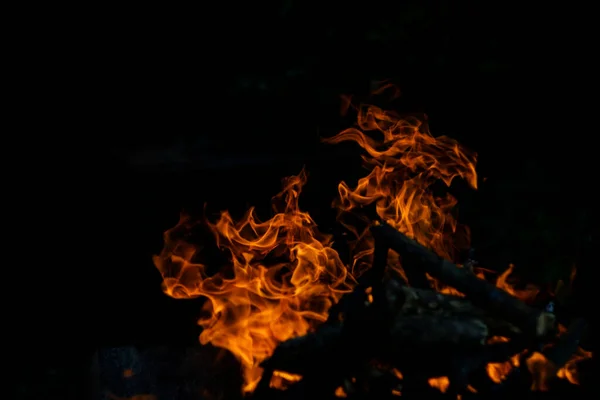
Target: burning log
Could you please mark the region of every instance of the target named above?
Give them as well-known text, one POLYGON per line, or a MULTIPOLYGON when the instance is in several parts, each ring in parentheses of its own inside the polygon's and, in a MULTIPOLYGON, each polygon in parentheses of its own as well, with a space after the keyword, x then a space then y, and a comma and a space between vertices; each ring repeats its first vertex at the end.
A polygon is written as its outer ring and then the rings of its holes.
POLYGON ((399 354, 406 353, 406 349, 412 347, 411 351, 416 348, 425 347, 431 350, 437 349, 442 350, 452 346, 461 346, 461 352, 469 348, 473 349, 485 345, 489 334, 487 326, 480 320, 475 318, 463 318, 426 315, 415 315, 411 316, 398 316, 392 324, 390 331, 390 343, 389 352, 399 354))
POLYGON ((285 399, 303 399, 307 393, 316 393, 321 391, 334 393, 336 382, 342 380, 344 375, 349 372, 349 368, 339 368, 343 365, 347 366, 360 364, 363 360, 358 360, 351 351, 347 351, 347 343, 343 343, 345 339, 342 323, 325 324, 316 332, 281 343, 270 358, 264 361, 261 366, 264 370, 262 378, 253 394, 253 398, 276 399, 281 392, 272 389, 271 382, 276 371, 281 371, 302 376, 302 378, 285 392, 285 399))
POLYGON ((572 321, 566 333, 563 334, 555 345, 547 347, 540 352, 530 352, 522 357, 524 365, 520 368, 515 368, 507 377, 505 381, 487 388, 487 392, 498 397, 502 397, 509 391, 517 389, 529 389, 541 391, 546 391, 551 380, 555 378, 558 372, 571 358, 578 348, 580 339, 587 325, 586 321, 579 318, 572 321))
MULTIPOLYGON (((535 347, 540 338, 521 323, 526 318, 507 318, 513 314, 499 311, 500 304, 508 304, 514 312, 539 318, 544 315, 502 291, 473 276, 454 272, 460 268, 444 262, 417 246, 417 255, 423 253, 427 260, 438 260, 443 266, 426 268, 436 277, 451 277, 443 282, 454 282, 468 297, 461 297, 406 285, 396 279, 379 280, 384 276, 382 272, 383 256, 373 258, 380 269, 370 275, 362 277, 353 291, 343 297, 328 320, 313 333, 284 342, 276 350, 272 357, 262 363, 265 373, 255 394, 256 398, 279 398, 272 393, 269 383, 275 371, 284 371, 302 376, 301 380, 286 390, 284 398, 303 398, 333 393, 336 389, 351 397, 385 398, 397 396, 401 389, 404 396, 431 394, 432 379, 443 376, 446 381, 442 391, 445 396, 470 395, 477 391, 482 395, 506 395, 507 389, 528 390, 518 369, 501 385, 494 384, 484 369, 491 363, 503 363, 520 353, 527 354, 526 350, 535 347), (405 379, 400 381, 389 374, 393 367, 403 371, 405 379), (481 291, 493 289, 497 300, 487 298, 481 291), (502 336, 505 341, 492 341, 497 336, 502 336), (460 283, 463 278, 467 283, 460 283)), ((578 342, 581 324, 574 324, 558 345, 543 354, 559 368, 572 354, 578 342)))
POLYGON ((565 365, 577 350, 580 340, 587 325, 586 320, 579 318, 572 321, 566 333, 561 336, 559 341, 555 346, 550 348, 543 352, 544 356, 551 362, 556 370, 556 372, 565 365))
POLYGON ((391 280, 386 283, 386 301, 392 312, 405 316, 410 315, 421 315, 425 314, 454 319, 458 318, 469 319, 476 319, 482 322, 486 327, 489 332, 489 337, 494 336, 513 337, 520 334, 520 330, 514 326, 502 320, 495 319, 482 309, 473 305, 470 301, 464 298, 452 295, 443 294, 435 291, 409 287, 404 285, 395 280, 391 280))
POLYGON ((437 376, 451 376, 455 393, 464 392, 473 371, 491 362, 502 362, 525 348, 528 342, 521 339, 520 331, 510 324, 492 318, 465 298, 407 286, 394 279, 364 289, 364 284, 357 286, 353 292, 344 297, 345 306, 335 318, 331 318, 313 333, 284 342, 275 350, 274 354, 261 365, 266 371, 254 395, 262 399, 270 391, 269 383, 275 370, 301 375, 303 379, 294 385, 293 391, 299 398, 324 392, 317 388, 328 387, 331 392, 352 375, 372 382, 376 375, 383 379, 380 373, 368 373, 369 379, 365 378, 364 366, 375 360, 386 365, 393 365, 408 373, 413 384, 421 380, 428 388, 427 379, 437 376), (495 332, 510 332, 515 339, 506 343, 487 344, 495 332))
POLYGON ((435 278, 465 294, 470 300, 518 327, 526 334, 539 338, 547 335, 555 330, 555 319, 553 314, 536 310, 487 281, 480 279, 466 269, 460 268, 449 261, 441 258, 430 250, 385 223, 378 223, 373 225, 371 230, 388 243, 390 248, 397 252, 404 258, 411 260, 418 261, 425 271, 435 278))
MULTIPOLYGON (((253 396, 258 399, 288 399, 342 395, 354 398, 393 398, 401 392, 405 397, 437 394, 441 396, 474 395, 506 396, 508 390, 528 391, 531 382, 517 371, 500 385, 494 383, 485 372, 490 363, 504 363, 521 353, 521 364, 525 366, 525 358, 551 330, 553 322, 552 315, 535 309, 488 283, 474 276, 472 272, 449 263, 393 229, 382 224, 373 228, 378 242, 372 271, 360 277, 353 291, 343 296, 340 302, 330 310, 329 319, 312 333, 280 343, 270 358, 261 363, 264 374, 253 396), (444 294, 433 290, 410 286, 385 274, 388 245, 402 256, 403 264, 414 271, 420 266, 431 275, 461 291, 466 297, 444 294), (286 375, 299 377, 284 391, 274 390, 273 379, 286 375), (401 369, 404 379, 394 377, 390 370, 401 369), (552 324, 540 326, 540 319, 552 324)), ((566 334, 553 351, 543 353, 557 366, 553 374, 570 357, 577 342, 577 333, 566 334)))
POLYGON ((306 374, 315 368, 314 360, 320 358, 326 359, 340 346, 341 342, 344 338, 343 325, 339 323, 333 324, 323 325, 320 329, 313 333, 286 341, 279 345, 271 357, 263 362, 260 366, 266 369, 281 370, 296 374, 306 374))

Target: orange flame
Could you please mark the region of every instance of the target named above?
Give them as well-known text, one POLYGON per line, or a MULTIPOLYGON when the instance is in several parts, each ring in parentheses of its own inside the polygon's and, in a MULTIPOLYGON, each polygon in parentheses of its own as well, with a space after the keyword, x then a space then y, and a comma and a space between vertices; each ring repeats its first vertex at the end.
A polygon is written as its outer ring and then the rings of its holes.
POLYGON ((448 377, 444 376, 440 377, 430 378, 428 381, 429 385, 434 388, 437 388, 440 392, 445 393, 447 390, 449 386, 450 382, 448 377))
POLYGON ((443 181, 448 187, 457 176, 465 179, 471 187, 477 188, 477 175, 475 170, 476 156, 460 146, 456 141, 444 136, 435 138, 429 133, 425 119, 414 117, 401 118, 398 114, 370 105, 358 106, 357 127, 345 130, 324 142, 334 144, 346 141, 354 141, 368 153, 362 157, 365 165, 371 172, 360 180, 353 190, 344 181, 338 185, 339 197, 333 202, 338 211, 338 219, 356 236, 354 273, 360 274, 370 263, 373 245, 367 227, 360 229, 346 221, 346 216, 362 206, 375 204, 378 216, 402 232, 433 249, 441 256, 452 260, 457 239, 457 223, 452 213, 457 200, 449 194, 436 197, 430 189, 435 182, 443 181), (383 136, 379 139, 372 138, 372 134, 383 136))
POLYGON ((209 343, 230 350, 242 363, 245 380, 244 392, 252 391, 260 379, 262 372, 258 365, 272 353, 279 342, 305 334, 327 318, 327 311, 343 294, 351 289, 353 281, 335 250, 331 248, 330 238, 317 232, 315 223, 308 213, 300 211, 297 200, 306 181, 305 171, 285 180, 283 191, 273 198, 275 217, 260 223, 252 207, 239 222, 235 223, 228 212, 223 212, 216 223, 208 223, 220 247, 230 254, 232 278, 222 273, 208 276, 204 265, 194 262, 197 248, 177 238, 187 233, 193 224, 185 217, 164 235, 165 246, 161 254, 153 259, 162 274, 165 293, 176 298, 208 297, 205 307, 209 317, 198 320, 203 329, 200 338, 202 344, 209 343), (275 260, 268 263, 267 257, 275 260))
POLYGON ((510 264, 508 269, 503 272, 498 278, 496 282, 496 286, 504 290, 510 294, 518 298, 527 303, 533 301, 540 292, 540 288, 534 285, 529 284, 523 289, 517 289, 507 281, 514 269, 514 264, 510 264))
POLYGON ((533 380, 531 388, 532 391, 547 391, 549 387, 549 382, 552 378, 557 377, 562 379, 566 379, 572 384, 579 385, 579 378, 577 368, 577 364, 584 360, 592 358, 592 353, 579 348, 576 352, 566 364, 564 367, 559 368, 551 361, 546 358, 542 353, 534 352, 526 361, 527 367, 531 373, 533 380))
MULTIPOLYGON (((514 367, 519 367, 520 358, 519 360, 520 352, 511 357, 508 361, 496 363, 488 363, 486 366, 486 370, 488 375, 493 382, 497 383, 501 383, 508 375, 514 367)), ((510 338, 495 336, 488 340, 488 344, 504 342, 508 342, 510 338)), ((510 269, 503 274, 510 273, 510 269)))

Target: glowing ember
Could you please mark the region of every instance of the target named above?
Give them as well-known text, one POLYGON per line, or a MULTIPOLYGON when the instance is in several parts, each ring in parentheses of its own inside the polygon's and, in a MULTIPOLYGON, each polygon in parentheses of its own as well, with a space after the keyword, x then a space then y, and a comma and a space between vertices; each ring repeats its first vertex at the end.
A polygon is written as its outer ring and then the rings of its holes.
POLYGON ((442 376, 444 377, 430 378, 428 381, 429 385, 434 388, 437 388, 440 392, 445 393, 447 390, 449 386, 449 381, 448 377, 442 376))
MULTIPOLYGON (((327 319, 329 308, 355 285, 357 277, 370 266, 373 252, 373 240, 367 228, 369 221, 353 212, 363 206, 374 204, 380 218, 403 233, 432 249, 444 258, 455 259, 456 248, 467 248, 469 240, 467 227, 458 226, 454 213, 457 200, 450 195, 434 195, 432 185, 439 181, 449 187, 455 178, 463 178, 473 189, 477 188, 476 156, 448 137, 433 137, 428 131, 425 118, 404 118, 374 106, 359 106, 357 126, 324 141, 332 144, 348 141, 355 142, 366 151, 363 160, 369 172, 352 188, 344 182, 338 184, 339 196, 334 202, 339 221, 352 233, 353 264, 347 268, 331 245, 331 238, 320 233, 309 214, 299 209, 298 200, 307 176, 304 171, 285 180, 282 192, 273 198, 274 217, 261 223, 252 207, 237 223, 225 210, 216 223, 205 222, 213 233, 219 247, 228 253, 231 262, 220 273, 208 276, 205 265, 196 261, 198 249, 183 239, 197 222, 183 216, 175 227, 164 233, 165 248, 154 260, 163 277, 164 292, 175 298, 206 297, 205 310, 208 316, 198 320, 203 329, 199 341, 230 350, 241 362, 245 379, 244 392, 252 392, 263 374, 258 365, 271 355, 278 344, 288 339, 306 334, 327 319)), ((531 287, 518 291, 509 284, 507 278, 512 271, 512 266, 496 280, 499 287, 526 301, 536 296, 539 289, 531 287)), ((488 374, 496 382, 502 381, 518 360, 518 353, 509 362, 487 365, 488 374)), ((303 377, 276 370, 271 381, 273 387, 284 388, 303 377)), ((448 377, 431 378, 429 384, 443 392, 449 387, 448 377)), ((560 370, 551 372, 575 381, 574 362, 560 370)), ((388 265, 404 275, 398 255, 390 251, 388 265)), ((545 361, 535 354, 528 362, 529 367, 543 374, 546 369, 538 366, 545 361)), ((334 393, 340 398, 348 395, 342 386, 334 393)), ((436 284, 438 291, 460 294, 436 284)), ((393 370, 398 379, 402 379, 401 371, 393 370)), ((476 271, 482 279, 484 273, 476 271)))
MULTIPOLYGON (((508 361, 500 363, 488 363, 486 367, 486 371, 493 382, 498 383, 502 382, 508 375, 513 368, 519 366, 519 358, 520 354, 516 354, 508 361)), ((509 342, 509 338, 496 336, 490 339, 489 343, 509 342)), ((510 269, 503 274, 503 276, 510 272, 510 269)), ((499 279, 497 282, 501 282, 503 280, 499 279)))

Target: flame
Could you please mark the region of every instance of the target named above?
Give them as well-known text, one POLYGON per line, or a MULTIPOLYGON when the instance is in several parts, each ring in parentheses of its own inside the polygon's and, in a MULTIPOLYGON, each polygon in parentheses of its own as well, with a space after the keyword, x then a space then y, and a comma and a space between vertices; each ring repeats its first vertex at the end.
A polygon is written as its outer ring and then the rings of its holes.
MULTIPOLYGON (((518 367, 520 362, 520 352, 511 357, 508 361, 496 363, 488 363, 486 366, 486 371, 491 380, 496 383, 501 383, 508 375, 513 368, 514 367, 518 367)), ((504 342, 508 342, 510 338, 498 336, 494 336, 488 340, 488 344, 499 343, 504 342)), ((502 274, 508 275, 511 271, 510 268, 502 274)))
MULTIPOLYGON (((433 137, 429 132, 425 118, 413 116, 403 118, 394 112, 386 111, 374 105, 361 105, 358 109, 357 126, 343 131, 333 137, 325 139, 326 143, 335 144, 346 141, 356 142, 367 153, 361 157, 369 173, 352 188, 346 182, 341 182, 338 187, 339 196, 333 204, 338 210, 338 220, 355 236, 353 273, 358 275, 370 264, 373 247, 373 242, 365 223, 360 229, 354 222, 350 223, 347 217, 360 207, 375 204, 378 216, 405 234, 436 251, 442 257, 453 259, 459 228, 453 214, 456 200, 451 194, 433 195, 432 184, 441 181, 448 187, 456 177, 464 178, 472 188, 477 188, 476 155, 463 148, 454 140, 445 136, 433 137)), ((402 273, 399 263, 391 260, 390 264, 396 264, 398 272, 402 273)), ((468 242, 468 231, 464 237, 468 242)))
POLYGON ((327 311, 344 293, 350 291, 354 280, 347 272, 336 251, 331 248, 331 238, 318 232, 315 223, 309 215, 299 209, 298 199, 307 177, 304 170, 298 175, 285 179, 283 191, 273 198, 274 217, 261 223, 252 207, 239 222, 235 222, 228 212, 222 212, 217 223, 206 222, 219 246, 229 254, 231 262, 225 270, 232 272, 229 277, 223 272, 213 275, 207 274, 205 265, 194 261, 198 248, 180 239, 195 225, 186 217, 182 217, 177 225, 164 234, 165 247, 159 256, 154 257, 155 264, 163 276, 163 290, 174 298, 206 297, 205 310, 209 316, 198 320, 203 329, 200 338, 202 344, 210 343, 229 350, 241 361, 245 380, 244 392, 253 391, 263 371, 257 366, 272 353, 279 342, 305 334, 327 318, 327 311))
MULTIPOLYGON (((579 384, 577 368, 577 364, 583 360, 592 358, 592 353, 579 347, 575 354, 573 354, 568 362, 562 368, 558 368, 541 353, 535 352, 528 356, 526 360, 526 366, 532 374, 533 381, 531 390, 538 391, 547 391, 549 380, 556 376, 563 379, 567 379, 571 384, 579 384)), ((497 279, 496 286, 527 303, 533 301, 541 290, 537 285, 527 284, 524 289, 517 289, 514 285, 510 283, 510 277, 514 269, 514 264, 510 264, 508 268, 497 279)), ((489 377, 496 383, 500 383, 506 378, 513 368, 520 366, 520 357, 523 353, 517 353, 511 357, 508 361, 500 363, 490 363, 485 366, 489 377)), ((489 343, 498 342, 506 342, 510 339, 503 337, 494 337, 489 340, 489 343)), ((559 334, 563 334, 567 332, 566 326, 558 325, 559 334)), ((570 283, 573 282, 577 270, 573 267, 571 270, 570 283)), ((560 281, 562 286, 564 282, 560 281)))
POLYGON ((502 273, 498 278, 496 282, 497 287, 504 290, 510 294, 518 298, 527 303, 532 302, 540 292, 540 288, 532 284, 528 284, 524 289, 517 289, 511 284, 508 281, 509 276, 513 273, 514 268, 514 264, 509 264, 509 268, 502 273))
POLYGON ((593 356, 592 352, 583 349, 579 347, 575 354, 571 358, 566 364, 566 365, 557 372, 557 376, 563 379, 567 379, 570 383, 575 384, 579 384, 579 376, 577 366, 578 363, 584 360, 591 359, 593 356))
POLYGON ((440 377, 437 377, 428 379, 428 382, 431 387, 436 388, 441 392, 444 393, 446 392, 449 386, 450 382, 448 377, 444 376, 440 377))
POLYGON ((527 367, 531 373, 533 378, 531 389, 533 391, 547 391, 549 382, 552 378, 556 376, 563 379, 567 379, 571 384, 579 384, 579 379, 577 371, 577 364, 583 360, 592 358, 592 353, 579 348, 563 368, 559 368, 551 361, 546 358, 542 353, 534 352, 526 361, 527 367))
POLYGON ((345 398, 348 396, 343 387, 341 386, 340 386, 336 388, 334 395, 339 398, 345 398))
POLYGON ((284 390, 288 388, 290 384, 292 384, 301 380, 303 376, 296 374, 292 374, 284 371, 274 370, 272 378, 270 382, 270 387, 275 388, 280 390, 284 390))

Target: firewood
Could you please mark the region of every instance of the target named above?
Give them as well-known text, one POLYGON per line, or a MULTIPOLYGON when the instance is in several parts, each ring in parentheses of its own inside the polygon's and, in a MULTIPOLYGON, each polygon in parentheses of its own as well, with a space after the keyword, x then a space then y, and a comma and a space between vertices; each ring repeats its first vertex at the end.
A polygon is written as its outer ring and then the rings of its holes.
POLYGON ((385 291, 386 301, 391 312, 395 314, 400 313, 403 315, 425 314, 449 317, 470 317, 480 319, 487 327, 491 336, 499 336, 512 337, 520 334, 520 330, 506 321, 500 320, 492 317, 482 309, 476 306, 465 298, 453 295, 447 295, 433 290, 429 290, 410 287, 403 285, 395 279, 391 279, 386 282, 385 291))
MULTIPOLYGON (((387 262, 390 246, 383 234, 384 233, 377 230, 372 230, 372 232, 375 242, 373 267, 370 269, 376 272, 373 274, 380 279, 383 277, 385 268, 387 267, 387 262)), ((408 258, 403 260, 403 270, 408 282, 404 282, 412 287, 427 289, 431 288, 430 283, 424 271, 418 262, 413 262, 408 258)))
POLYGON ((534 309, 508 293, 498 288, 494 284, 478 278, 467 269, 460 268, 449 261, 442 258, 424 246, 406 236, 386 223, 376 223, 371 228, 381 239, 386 241, 390 248, 399 253, 403 259, 418 262, 426 272, 443 283, 453 287, 470 299, 474 304, 479 305, 501 318, 512 323, 525 333, 537 337, 544 337, 555 330, 555 315, 534 309))
POLYGON ((522 367, 513 369, 506 380, 492 387, 490 391, 499 397, 516 387, 524 390, 529 388, 533 382, 536 390, 542 390, 547 389, 545 385, 555 378, 558 371, 569 361, 573 354, 577 351, 581 337, 587 326, 586 320, 579 318, 572 321, 566 333, 562 335, 554 346, 548 346, 541 351, 541 355, 534 352, 530 353, 523 357, 522 367))
POLYGON ((561 368, 568 362, 579 347, 579 343, 587 326, 587 322, 581 318, 577 318, 571 322, 566 333, 563 334, 556 345, 548 348, 541 353, 553 364, 557 371, 561 368))
POLYGON ((433 346, 437 347, 450 346, 476 347, 485 345, 488 334, 488 328, 481 320, 473 318, 450 317, 425 315, 415 315, 411 316, 399 316, 392 325, 390 333, 392 340, 392 348, 407 346, 433 346))
POLYGON ((343 339, 343 325, 339 323, 322 324, 315 332, 299 337, 287 340, 279 345, 271 356, 261 364, 261 367, 268 369, 282 370, 288 372, 302 375, 310 372, 315 367, 315 363, 323 362, 340 351, 336 350, 341 346, 343 339))

